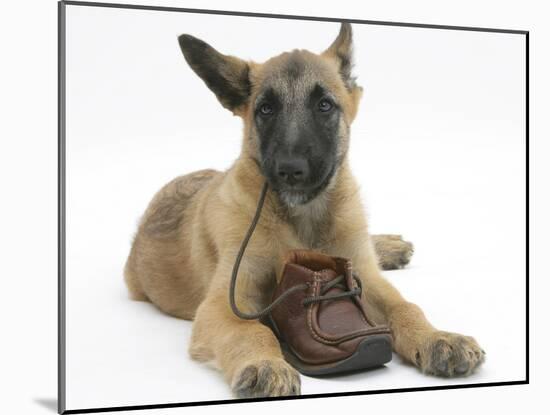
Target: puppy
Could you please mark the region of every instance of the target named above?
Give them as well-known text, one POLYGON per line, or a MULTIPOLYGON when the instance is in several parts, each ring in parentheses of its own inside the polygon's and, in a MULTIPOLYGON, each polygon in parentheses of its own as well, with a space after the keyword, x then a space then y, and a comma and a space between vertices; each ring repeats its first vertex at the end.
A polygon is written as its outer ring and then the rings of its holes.
POLYGON ((419 307, 405 300, 397 290, 381 276, 380 269, 400 268, 408 262, 412 253, 412 245, 392 235, 370 236, 359 195, 359 189, 350 169, 348 159, 350 127, 356 115, 362 91, 352 73, 352 27, 344 22, 334 42, 321 55, 298 49, 278 55, 261 64, 222 54, 201 40, 185 34, 179 37, 179 44, 187 62, 225 108, 242 118, 244 126, 241 154, 227 171, 203 170, 179 177, 167 184, 155 195, 142 218, 125 267, 125 279, 132 299, 150 301, 167 314, 194 321, 190 349, 191 358, 213 365, 222 371, 236 397, 258 397, 300 394, 300 375, 284 360, 278 341, 270 329, 259 322, 241 320, 232 313, 228 300, 229 280, 238 250, 255 211, 262 186, 267 180, 269 189, 261 217, 240 267, 236 297, 239 308, 246 312, 256 312, 268 304, 282 268, 281 259, 289 249, 313 249, 331 255, 350 258, 363 284, 365 306, 375 321, 390 325, 396 353, 426 373, 445 377, 468 375, 484 360, 484 353, 473 338, 436 329, 427 320, 419 307))

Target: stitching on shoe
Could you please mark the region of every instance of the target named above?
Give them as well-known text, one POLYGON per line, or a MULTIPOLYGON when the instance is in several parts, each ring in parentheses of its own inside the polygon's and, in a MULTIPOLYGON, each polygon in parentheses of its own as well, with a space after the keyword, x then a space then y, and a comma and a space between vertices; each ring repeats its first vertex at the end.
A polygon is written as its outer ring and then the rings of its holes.
MULTIPOLYGON (((315 305, 309 305, 307 312, 307 322, 309 330, 311 334, 314 338, 322 343, 333 345, 336 345, 356 338, 364 335, 380 333, 386 333, 389 331, 386 329, 382 329, 375 327, 368 329, 359 330, 354 333, 347 335, 342 336, 336 339, 330 339, 317 332, 314 328, 312 323, 313 317, 313 309, 315 305)), ((314 290, 321 280, 314 274, 314 284, 316 284, 314 290)))
MULTIPOLYGON (((347 270, 351 276, 352 274, 352 281, 354 286, 357 284, 353 278, 352 266, 351 261, 345 261, 344 266, 346 270, 346 272, 347 270)), ((363 313, 363 307, 358 307, 360 308, 360 312, 361 318, 366 325, 372 325, 372 324, 368 322, 363 313)), ((361 291, 361 295, 362 295, 364 291, 364 287, 361 291)), ((360 297, 358 301, 362 301, 360 297)), ((366 285, 364 284, 363 283, 363 287, 366 285)), ((377 327, 375 326, 375 324, 373 328, 377 327)), ((359 275, 358 278, 360 278, 359 275)))
MULTIPOLYGON (((335 338, 329 338, 324 335, 313 327, 313 307, 319 307, 319 304, 313 304, 308 306, 307 315, 306 319, 309 331, 312 337, 319 342, 330 345, 337 345, 365 335, 383 333, 389 333, 388 329, 375 326, 369 329, 358 330, 349 334, 335 338)), ((314 296, 319 289, 322 279, 319 271, 313 271, 313 292, 314 296)), ((370 324, 366 321, 361 311, 362 319, 368 325, 370 324)))
MULTIPOLYGON (((331 340, 323 338, 318 335, 313 328, 312 324, 313 312, 313 304, 312 304, 308 306, 307 314, 308 314, 307 322, 309 330, 312 336, 317 340, 323 343, 328 343, 332 344, 339 343, 339 341, 337 340, 331 340)), ((314 275, 314 294, 319 284, 320 280, 320 279, 317 272, 314 275)))

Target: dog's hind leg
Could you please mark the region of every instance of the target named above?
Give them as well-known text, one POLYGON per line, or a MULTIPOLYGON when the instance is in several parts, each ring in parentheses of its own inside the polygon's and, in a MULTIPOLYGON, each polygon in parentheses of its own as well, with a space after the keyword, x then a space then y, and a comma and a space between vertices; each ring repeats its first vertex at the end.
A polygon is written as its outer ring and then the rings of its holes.
POLYGON ((378 260, 379 265, 381 269, 386 270, 401 269, 409 263, 414 251, 413 243, 403 240, 401 235, 378 234, 380 235, 371 235, 371 237, 378 260))
POLYGON ((207 279, 196 276, 190 263, 191 230, 185 227, 192 217, 192 205, 199 192, 221 173, 213 170, 201 170, 176 178, 161 188, 153 198, 142 217, 128 257, 124 271, 124 277, 131 299, 144 301, 149 300, 163 311, 179 318, 191 319, 206 290, 207 279))
POLYGON ((143 290, 135 272, 132 270, 129 262, 127 262, 124 271, 124 280, 125 280, 129 295, 132 300, 139 301, 149 301, 143 290))

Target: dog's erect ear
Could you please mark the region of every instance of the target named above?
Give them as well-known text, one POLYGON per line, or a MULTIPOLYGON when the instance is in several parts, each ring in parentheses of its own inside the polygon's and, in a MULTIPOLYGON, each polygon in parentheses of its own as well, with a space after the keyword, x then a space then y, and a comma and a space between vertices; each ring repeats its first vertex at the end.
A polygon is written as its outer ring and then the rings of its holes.
POLYGON ((341 23, 340 31, 337 37, 328 49, 323 52, 322 55, 335 60, 339 66, 339 71, 344 82, 348 88, 351 89, 355 86, 355 79, 352 75, 353 57, 352 27, 350 23, 341 23))
POLYGON ((186 34, 184 34, 178 37, 179 44, 186 60, 195 73, 204 81, 210 90, 214 92, 218 99, 224 107, 236 113, 247 102, 250 95, 249 65, 244 61, 235 57, 221 54, 209 45, 201 40, 186 34))

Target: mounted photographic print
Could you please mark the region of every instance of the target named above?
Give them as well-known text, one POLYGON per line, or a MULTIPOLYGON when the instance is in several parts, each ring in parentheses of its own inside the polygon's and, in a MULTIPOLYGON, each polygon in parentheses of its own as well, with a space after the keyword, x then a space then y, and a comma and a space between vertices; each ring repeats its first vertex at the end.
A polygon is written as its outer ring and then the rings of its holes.
POLYGON ((368 21, 368 15, 314 17, 65 1, 59 3, 59 196, 60 218, 59 411, 63 413, 257 401, 527 383, 527 108, 528 31, 368 21))

